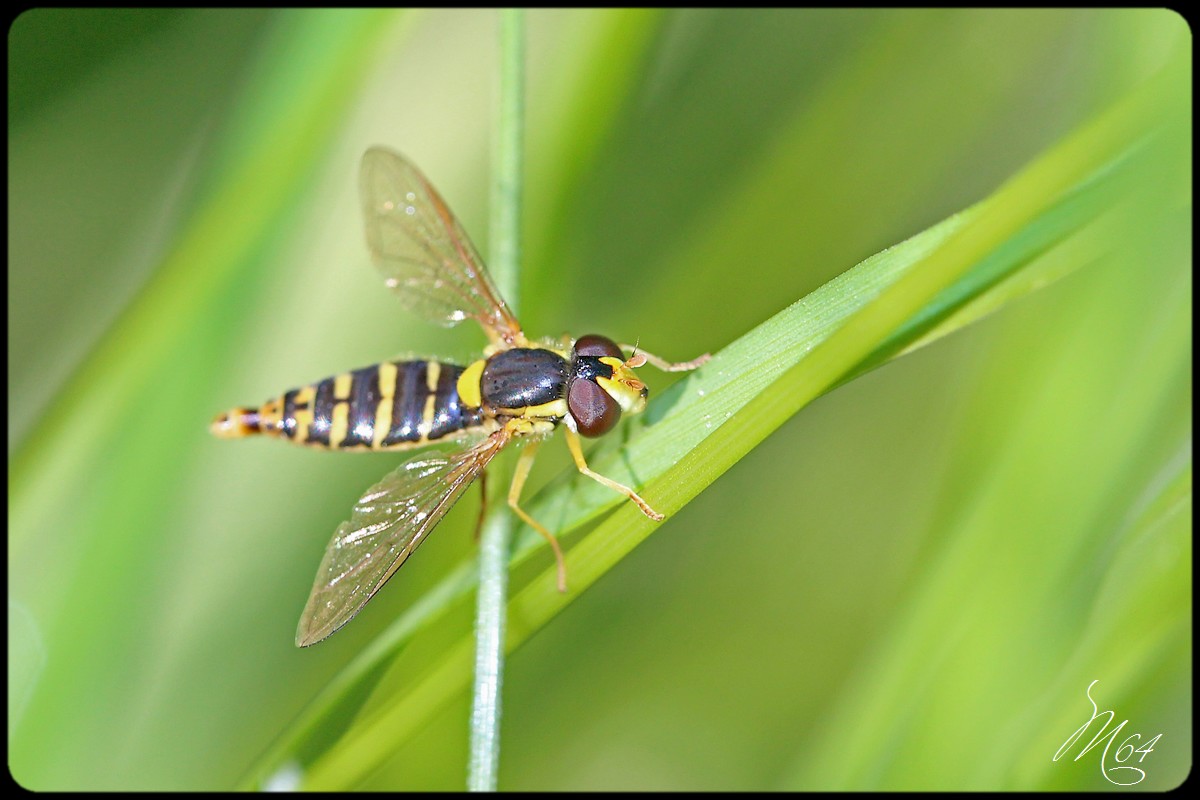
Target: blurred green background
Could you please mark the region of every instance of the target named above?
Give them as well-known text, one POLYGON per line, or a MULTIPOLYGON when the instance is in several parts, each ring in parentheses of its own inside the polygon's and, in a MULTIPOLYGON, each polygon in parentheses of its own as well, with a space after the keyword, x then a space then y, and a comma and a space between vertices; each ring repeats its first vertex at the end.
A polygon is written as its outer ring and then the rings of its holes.
MULTIPOLYGON (((472 551, 473 495, 349 628, 315 649, 295 650, 292 635, 326 541, 361 491, 398 463, 397 455, 337 456, 262 441, 218 442, 206 430, 215 412, 405 352, 466 359, 483 344, 477 330, 434 328, 402 312, 368 265, 356 195, 357 158, 372 143, 404 151, 438 186, 484 253, 497 20, 488 12, 34 10, 19 16, 9 32, 9 770, 33 789, 212 789, 232 786, 323 685, 385 625, 472 551)), ((501 789, 1107 789, 1099 751, 1051 762, 1057 748, 1092 712, 1084 690, 1129 723, 1119 737, 1159 734, 1139 789, 1177 786, 1191 767, 1191 185, 1177 212, 1150 218, 1127 259, 1080 271, 958 334, 840 388, 789 421, 508 660, 501 789)), ((532 334, 599 331, 680 360, 721 347, 855 263, 972 203, 1156 70, 1191 34, 1171 11, 797 11, 539 11, 528 14, 527 184, 521 318, 532 334)), ((435 716, 364 788, 459 790, 465 783, 466 695, 435 716)), ((533 482, 569 467, 562 446, 547 445, 533 482)), ((652 393, 672 379, 651 373, 652 393)))

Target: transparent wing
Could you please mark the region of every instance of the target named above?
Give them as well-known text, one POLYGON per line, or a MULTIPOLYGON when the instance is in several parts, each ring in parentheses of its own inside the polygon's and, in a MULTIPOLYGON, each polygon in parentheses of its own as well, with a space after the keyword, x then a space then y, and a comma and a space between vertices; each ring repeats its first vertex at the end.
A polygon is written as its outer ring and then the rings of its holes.
POLYGON ((297 646, 308 646, 329 636, 356 615, 424 539, 511 437, 501 429, 468 449, 452 454, 426 453, 409 460, 369 489, 356 503, 350 520, 340 524, 327 548, 297 630, 297 646))
POLYGON ((471 317, 481 324, 491 341, 510 344, 524 340, 519 324, 508 310, 465 231, 432 185, 409 161, 393 151, 373 146, 364 154, 361 165, 360 186, 368 243, 374 261, 385 277, 387 285, 397 293, 406 307, 440 324, 453 325, 471 317))

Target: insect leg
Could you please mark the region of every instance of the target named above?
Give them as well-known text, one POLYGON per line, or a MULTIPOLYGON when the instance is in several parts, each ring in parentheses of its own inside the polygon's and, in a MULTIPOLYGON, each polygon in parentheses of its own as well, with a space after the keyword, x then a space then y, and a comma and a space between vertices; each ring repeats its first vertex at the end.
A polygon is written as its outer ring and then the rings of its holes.
POLYGON ((486 514, 487 506, 486 470, 482 470, 479 475, 478 481, 481 493, 480 506, 474 533, 474 539, 477 544, 480 540, 483 525, 486 514))
POLYGON ((532 466, 540 441, 532 440, 525 447, 517 463, 508 496, 508 505, 520 518, 547 539, 553 549, 557 566, 557 588, 560 593, 566 593, 566 569, 563 555, 555 536, 523 510, 519 505, 519 497, 532 466))
POLYGON ((564 426, 567 444, 577 468, 581 473, 614 490, 623 494, 636 503, 642 512, 655 521, 662 521, 665 517, 651 508, 634 490, 593 471, 587 465, 582 450, 578 434, 569 427, 564 426))
POLYGON ((638 355, 643 356, 646 362, 663 371, 671 372, 688 371, 696 369, 711 359, 711 354, 706 353, 690 361, 684 362, 669 362, 664 359, 637 347, 624 344, 620 344, 621 349, 631 351, 638 355))

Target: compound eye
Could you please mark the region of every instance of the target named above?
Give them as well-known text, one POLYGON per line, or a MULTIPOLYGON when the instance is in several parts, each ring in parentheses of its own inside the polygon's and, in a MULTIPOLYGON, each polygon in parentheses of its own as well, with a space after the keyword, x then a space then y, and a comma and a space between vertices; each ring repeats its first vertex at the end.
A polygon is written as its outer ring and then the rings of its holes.
POLYGON ((580 378, 571 383, 567 394, 568 410, 575 422, 580 434, 589 437, 598 437, 610 430, 620 420, 621 408, 617 401, 595 382, 580 378))
POLYGON ((624 356, 620 348, 616 343, 604 336, 590 334, 580 337, 575 344, 575 354, 583 356, 604 357, 614 357, 624 361, 624 356))

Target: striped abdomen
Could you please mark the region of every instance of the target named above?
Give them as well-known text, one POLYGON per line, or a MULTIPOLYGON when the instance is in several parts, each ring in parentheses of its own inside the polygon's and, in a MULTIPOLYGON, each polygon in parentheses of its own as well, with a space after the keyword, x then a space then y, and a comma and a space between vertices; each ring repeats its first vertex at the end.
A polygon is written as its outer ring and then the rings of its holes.
POLYGON ((480 410, 462 405, 455 385, 463 367, 431 361, 387 362, 331 377, 311 385, 290 391, 256 409, 235 409, 213 423, 213 432, 230 437, 260 433, 276 435, 300 444, 329 449, 358 449, 379 450, 400 449, 433 442, 483 422, 480 410))

